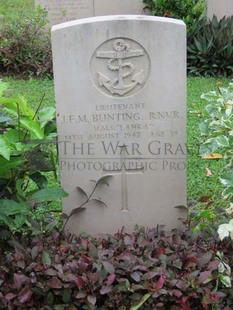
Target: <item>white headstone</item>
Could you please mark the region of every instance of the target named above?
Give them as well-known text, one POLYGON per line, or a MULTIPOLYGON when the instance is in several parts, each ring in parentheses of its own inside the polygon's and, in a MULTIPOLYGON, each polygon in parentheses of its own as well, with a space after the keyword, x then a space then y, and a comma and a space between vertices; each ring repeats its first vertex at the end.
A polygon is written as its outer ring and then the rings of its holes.
POLYGON ((48 11, 48 18, 50 26, 65 22, 83 18, 106 15, 129 14, 144 14, 144 10, 145 5, 142 0, 79 0, 35 0, 35 5, 36 7, 40 5, 43 8, 48 11))
POLYGON ((233 16, 233 0, 207 0, 207 14, 208 18, 212 19, 214 14, 215 15, 217 16, 219 20, 225 16, 227 17, 232 16, 233 16))
POLYGON ((148 227, 165 224, 167 229, 179 225, 179 217, 185 216, 184 211, 174 206, 186 205, 186 147, 186 57, 185 26, 182 21, 164 18, 143 16, 109 16, 103 17, 89 18, 52 27, 52 39, 55 89, 57 106, 57 121, 59 140, 59 153, 62 185, 69 195, 63 202, 64 212, 68 214, 85 201, 85 195, 76 189, 80 187, 90 195, 95 184, 91 180, 97 180, 106 175, 112 175, 108 186, 102 184, 92 198, 101 199, 106 203, 107 208, 93 201, 81 212, 71 217, 68 226, 69 231, 73 233, 84 231, 91 233, 115 233, 124 226, 127 231, 132 231, 136 224, 148 227))

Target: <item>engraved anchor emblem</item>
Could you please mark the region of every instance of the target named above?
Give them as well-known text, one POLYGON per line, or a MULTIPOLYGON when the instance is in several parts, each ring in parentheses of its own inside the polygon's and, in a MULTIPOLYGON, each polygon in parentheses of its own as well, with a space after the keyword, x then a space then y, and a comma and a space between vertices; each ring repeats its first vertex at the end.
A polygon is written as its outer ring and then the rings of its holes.
POLYGON ((107 66, 109 70, 118 72, 117 78, 110 80, 110 78, 104 74, 98 71, 98 82, 101 87, 105 87, 112 94, 118 94, 120 97, 127 93, 131 90, 135 88, 138 84, 142 85, 145 79, 144 70, 142 70, 133 75, 134 71, 134 65, 130 62, 125 62, 122 60, 129 58, 143 56, 145 52, 141 49, 135 50, 130 50, 130 46, 122 39, 116 39, 113 44, 114 50, 110 51, 97 51, 96 58, 104 58, 109 59, 107 62, 107 66), (123 80, 132 75, 130 84, 125 84, 123 80), (125 68, 128 68, 128 71, 125 71, 125 68), (117 61, 116 65, 112 64, 117 61))

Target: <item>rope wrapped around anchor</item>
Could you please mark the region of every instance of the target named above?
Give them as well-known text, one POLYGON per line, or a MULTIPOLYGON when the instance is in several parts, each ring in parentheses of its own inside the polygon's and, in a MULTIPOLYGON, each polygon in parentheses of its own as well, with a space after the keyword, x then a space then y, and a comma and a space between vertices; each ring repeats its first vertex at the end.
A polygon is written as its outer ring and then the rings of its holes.
MULTIPOLYGON (((126 72, 122 74, 122 77, 123 79, 126 78, 134 73, 134 68, 133 64, 128 62, 129 63, 123 63, 121 66, 123 68, 128 67, 130 68, 129 71, 126 72)), ((112 62, 118 60, 116 59, 109 59, 107 63, 107 68, 108 66, 109 70, 114 71, 118 71, 120 68, 120 66, 113 66, 112 63, 112 62)), ((117 78, 112 81, 113 85, 114 85, 120 80, 117 78)))

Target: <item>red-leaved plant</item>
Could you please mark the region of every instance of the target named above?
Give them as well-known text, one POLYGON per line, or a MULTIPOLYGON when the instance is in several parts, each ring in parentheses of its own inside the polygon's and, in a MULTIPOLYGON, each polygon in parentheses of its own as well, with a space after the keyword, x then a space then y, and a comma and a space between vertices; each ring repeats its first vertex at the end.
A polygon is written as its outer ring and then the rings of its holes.
POLYGON ((233 291, 221 281, 220 264, 232 265, 233 250, 230 244, 224 243, 212 238, 199 235, 194 236, 188 229, 174 231, 167 233, 158 228, 149 230, 141 229, 136 229, 132 235, 121 231, 114 235, 95 237, 84 235, 78 237, 67 236, 62 239, 59 233, 55 232, 48 237, 43 236, 14 240, 3 243, 0 249, 0 309, 55 309, 59 310, 66 309, 74 310, 91 309, 138 310, 136 309, 181 310, 220 309, 228 310, 233 309, 233 291), (225 254, 223 262, 218 253, 225 254))

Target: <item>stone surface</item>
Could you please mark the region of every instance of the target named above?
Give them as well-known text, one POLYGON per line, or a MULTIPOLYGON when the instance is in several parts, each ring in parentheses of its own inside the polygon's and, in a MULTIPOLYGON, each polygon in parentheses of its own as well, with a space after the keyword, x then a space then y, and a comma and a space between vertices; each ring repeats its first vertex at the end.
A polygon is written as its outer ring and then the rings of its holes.
POLYGON ((123 14, 143 14, 145 5, 142 0, 92 0, 35 0, 35 6, 42 5, 40 6, 48 11, 48 19, 50 23, 50 26, 69 21, 84 18, 96 16, 108 15, 123 14))
POLYGON ((144 9, 145 5, 142 0, 107 0, 109 1, 103 0, 94 0, 94 16, 110 15, 125 14, 143 14, 144 12, 143 7, 144 9))
POLYGON ((47 10, 48 14, 49 25, 51 26, 57 24, 73 20, 89 17, 94 16, 93 0, 39 0, 35 0, 35 4, 36 8, 39 5, 43 8, 47 10))
POLYGON ((233 16, 233 1, 231 0, 207 0, 207 15, 211 20, 214 14, 215 15, 219 18, 217 19, 220 19, 224 17, 224 16, 229 17, 229 16, 233 16))
POLYGON ((107 208, 94 201, 87 205, 86 209, 71 218, 68 226, 69 232, 76 233, 84 230, 90 233, 115 233, 124 226, 127 231, 132 231, 136 224, 154 228, 158 224, 164 224, 168 228, 178 226, 178 217, 185 217, 184 211, 173 207, 186 204, 186 151, 185 147, 186 135, 186 57, 185 26, 183 22, 171 19, 143 16, 108 16, 104 17, 89 18, 52 27, 52 38, 55 90, 57 106, 57 121, 59 140, 59 156, 62 186, 70 194, 63 202, 64 212, 68 214, 85 201, 85 195, 76 188, 80 187, 90 195, 95 184, 92 180, 97 180, 106 175, 112 176, 107 185, 100 185, 92 198, 104 200, 107 208))

